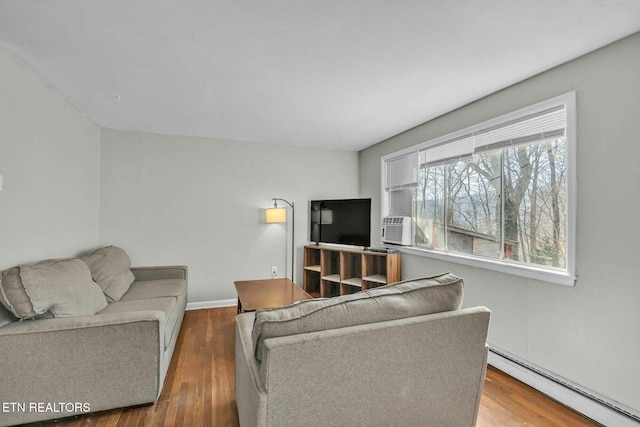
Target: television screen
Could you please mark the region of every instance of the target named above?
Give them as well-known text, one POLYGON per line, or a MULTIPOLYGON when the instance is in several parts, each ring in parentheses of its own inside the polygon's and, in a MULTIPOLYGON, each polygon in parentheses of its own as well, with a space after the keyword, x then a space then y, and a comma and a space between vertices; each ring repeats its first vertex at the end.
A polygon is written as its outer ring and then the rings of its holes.
POLYGON ((369 247, 370 243, 371 211, 371 199, 342 199, 338 200, 316 200, 310 202, 310 241, 318 243, 330 243, 369 247))

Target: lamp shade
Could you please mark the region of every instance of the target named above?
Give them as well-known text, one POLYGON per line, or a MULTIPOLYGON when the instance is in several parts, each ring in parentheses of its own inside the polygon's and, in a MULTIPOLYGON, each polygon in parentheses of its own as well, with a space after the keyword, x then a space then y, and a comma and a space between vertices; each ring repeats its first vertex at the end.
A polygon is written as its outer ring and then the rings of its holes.
POLYGON ((276 207, 272 208, 265 209, 265 215, 266 223, 270 224, 273 223, 282 223, 286 222, 286 208, 281 208, 276 207))

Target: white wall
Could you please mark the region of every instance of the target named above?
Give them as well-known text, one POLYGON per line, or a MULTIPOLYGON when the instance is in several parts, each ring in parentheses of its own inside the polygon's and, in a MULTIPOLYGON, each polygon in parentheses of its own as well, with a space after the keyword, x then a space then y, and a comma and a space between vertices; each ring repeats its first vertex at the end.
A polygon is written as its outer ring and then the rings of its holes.
MULTIPOLYGON (((577 148, 578 164, 577 283, 575 287, 565 287, 411 255, 403 255, 403 277, 408 278, 450 271, 465 278, 465 306, 484 305, 493 310, 489 340, 494 345, 634 409, 640 411, 640 334, 637 329, 640 324, 640 272, 638 268, 640 236, 638 214, 640 210, 640 73, 640 33, 457 110, 361 152, 360 178, 362 195, 373 197, 378 207, 380 199, 380 157, 389 153, 573 90, 577 92, 578 135, 577 148)), ((379 223, 379 215, 371 221, 379 223)))
POLYGON ((21 263, 35 262, 42 259, 73 256, 93 247, 97 243, 100 129, 2 50, 0 50, 0 173, 3 177, 3 189, 0 193, 0 270, 21 263))
POLYGON ((264 209, 273 205, 271 198, 280 197, 295 203, 296 281, 302 283, 302 246, 308 243, 308 203, 310 199, 353 197, 358 195, 358 153, 350 152, 288 147, 279 145, 121 131, 104 129, 102 133, 102 173, 100 221, 100 243, 121 245, 131 255, 133 265, 184 264, 189 266, 189 302, 217 301, 236 298, 234 280, 269 278, 272 265, 277 265, 279 277, 290 277, 290 237, 284 224, 264 224, 264 209))

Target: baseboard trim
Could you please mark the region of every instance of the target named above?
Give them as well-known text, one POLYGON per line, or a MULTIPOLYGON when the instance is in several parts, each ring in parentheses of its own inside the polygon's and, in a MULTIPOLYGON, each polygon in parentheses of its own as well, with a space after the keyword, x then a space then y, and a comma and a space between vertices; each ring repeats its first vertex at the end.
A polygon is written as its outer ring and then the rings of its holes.
POLYGON ((493 366, 567 406, 600 424, 610 427, 638 427, 640 423, 640 414, 630 408, 596 393, 570 381, 560 377, 521 359, 500 349, 490 346, 489 350, 488 363, 493 366))
POLYGON ((206 301, 200 302, 195 302, 187 303, 186 310, 193 310, 213 308, 228 307, 237 305, 237 299, 229 299, 227 300, 206 301))

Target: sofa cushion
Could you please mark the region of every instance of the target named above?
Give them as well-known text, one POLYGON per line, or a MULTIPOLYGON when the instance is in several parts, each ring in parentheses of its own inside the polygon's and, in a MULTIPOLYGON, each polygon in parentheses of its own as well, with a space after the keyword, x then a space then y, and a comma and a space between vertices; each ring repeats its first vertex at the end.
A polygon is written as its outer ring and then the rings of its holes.
POLYGON ((21 319, 28 319, 43 316, 65 317, 95 314, 106 307, 107 302, 101 290, 92 280, 88 266, 78 259, 60 259, 43 261, 33 265, 23 265, 6 270, 2 275, 2 281, 0 285, 1 302, 12 314, 21 319))
POLYGON ((344 296, 321 300, 307 300, 283 307, 257 310, 252 333, 252 339, 256 358, 262 361, 263 345, 264 340, 270 338, 378 322, 460 309, 463 298, 463 279, 449 273, 445 273, 437 276, 412 280, 384 286, 344 296))
POLYGON ((93 280, 101 287, 109 302, 116 302, 125 294, 135 279, 133 274, 130 269, 131 263, 130 258, 124 250, 115 246, 107 246, 109 247, 100 248, 81 258, 89 267, 93 280))
POLYGON ((155 311, 159 313, 159 318, 162 319, 161 328, 163 328, 160 332, 164 334, 164 347, 162 350, 167 350, 176 329, 175 327, 180 317, 181 312, 181 308, 175 297, 165 297, 161 298, 153 298, 145 300, 141 300, 121 301, 109 304, 101 313, 121 313, 147 311, 155 311))
POLYGON ((174 297, 178 298, 186 294, 187 281, 182 279, 164 279, 160 280, 155 280, 135 281, 126 293, 120 300, 121 301, 141 300, 145 299, 165 297, 174 297))

